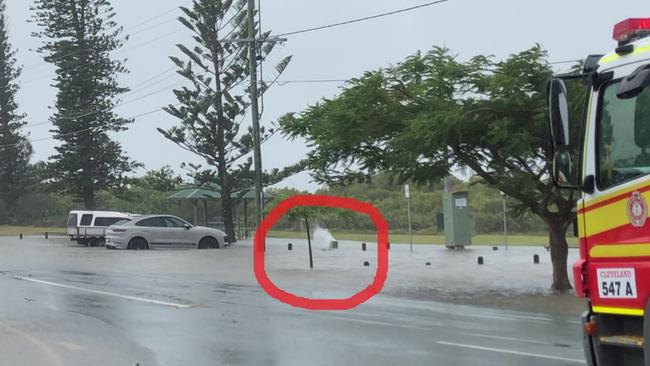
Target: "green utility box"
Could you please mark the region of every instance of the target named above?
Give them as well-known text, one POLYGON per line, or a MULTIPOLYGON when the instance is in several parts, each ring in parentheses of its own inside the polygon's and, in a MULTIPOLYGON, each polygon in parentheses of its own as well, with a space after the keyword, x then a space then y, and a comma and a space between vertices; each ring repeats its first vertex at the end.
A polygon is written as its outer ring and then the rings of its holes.
POLYGON ((464 191, 453 193, 444 192, 443 197, 444 227, 446 247, 452 249, 463 249, 464 247, 472 245, 472 238, 475 234, 475 225, 474 216, 469 203, 469 193, 464 191))

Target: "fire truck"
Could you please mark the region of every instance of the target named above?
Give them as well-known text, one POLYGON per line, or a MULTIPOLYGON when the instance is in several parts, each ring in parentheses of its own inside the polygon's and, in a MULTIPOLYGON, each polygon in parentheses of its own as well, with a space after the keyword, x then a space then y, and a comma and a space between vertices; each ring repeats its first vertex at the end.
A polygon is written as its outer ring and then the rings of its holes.
POLYGON ((614 39, 619 43, 614 51, 603 55, 591 55, 585 60, 582 72, 555 76, 548 82, 551 139, 553 148, 552 177, 557 187, 579 191, 580 195, 577 205, 577 220, 580 248, 580 260, 573 265, 574 285, 577 295, 588 300, 588 309, 582 317, 584 347, 587 364, 591 366, 650 365, 650 322, 645 322, 645 316, 650 314, 650 220, 648 216, 650 191, 650 18, 625 20, 614 27, 614 39), (568 86, 575 83, 587 88, 586 101, 580 116, 574 115, 568 86))

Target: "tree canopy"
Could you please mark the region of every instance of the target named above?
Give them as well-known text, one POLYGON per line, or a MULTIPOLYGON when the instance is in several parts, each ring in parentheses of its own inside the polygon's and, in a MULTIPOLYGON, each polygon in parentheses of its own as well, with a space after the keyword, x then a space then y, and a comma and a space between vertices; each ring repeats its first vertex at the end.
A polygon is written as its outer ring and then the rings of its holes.
MULTIPOLYGON (((258 34, 249 34, 246 1, 193 0, 191 7, 180 7, 183 14, 178 20, 194 35, 192 45, 177 44, 181 57, 171 56, 171 60, 178 68, 178 74, 186 78, 190 85, 174 90, 178 103, 164 107, 168 113, 179 120, 180 124, 170 129, 157 129, 162 135, 180 147, 195 154, 205 160, 209 167, 209 171, 197 172, 200 179, 210 178, 221 187, 223 214, 226 232, 231 238, 235 237, 232 211, 231 192, 245 187, 237 187, 232 175, 250 175, 250 165, 242 164, 237 168, 236 164, 253 150, 253 130, 243 126, 250 100, 245 86, 250 74, 248 51, 249 43, 236 40, 258 38, 258 34)), ((264 60, 274 48, 277 42, 268 39, 271 33, 264 33, 259 37, 263 40, 256 45, 260 59, 264 60)), ((288 56, 277 65, 276 70, 280 75, 292 59, 288 56)), ((273 134, 273 129, 260 131, 266 139, 273 134)), ((269 86, 263 83, 261 93, 267 90, 269 86)))
POLYGON ((86 209, 94 209, 96 205, 95 193, 100 190, 120 188, 125 182, 125 174, 140 166, 125 155, 119 142, 112 139, 109 133, 123 131, 132 120, 120 117, 114 110, 120 96, 130 90, 118 84, 118 75, 128 72, 123 61, 112 57, 111 53, 121 48, 125 39, 121 36, 122 28, 114 20, 116 13, 108 0, 37 0, 32 7, 34 21, 40 26, 40 30, 33 34, 44 42, 38 51, 44 55, 44 60, 56 67, 56 76, 53 86, 58 89, 52 120, 54 137, 61 142, 48 164, 51 178, 60 190, 73 194, 83 201, 86 209))
POLYGON ((13 223, 16 219, 16 212, 18 201, 27 191, 32 180, 29 162, 32 155, 32 147, 26 137, 20 130, 26 123, 24 114, 19 112, 16 97, 19 90, 18 79, 23 69, 17 65, 16 53, 9 40, 7 19, 5 15, 5 0, 0 0, 0 198, 4 207, 5 219, 0 222, 13 223))
POLYGON ((339 96, 333 99, 326 99, 298 114, 289 114, 281 119, 281 128, 286 136, 305 138, 312 149, 308 157, 308 166, 316 180, 333 185, 367 180, 378 172, 387 172, 403 181, 432 182, 450 174, 452 168, 468 168, 489 185, 517 200, 519 211, 529 210, 548 224, 554 269, 553 289, 564 290, 570 288, 566 266, 568 249, 565 234, 574 217, 575 199, 558 191, 548 179, 548 171, 552 153, 548 134, 546 106, 546 82, 554 74, 545 52, 539 45, 500 61, 480 55, 463 62, 448 49, 437 47, 426 53, 419 52, 396 65, 366 73, 361 77, 350 80, 339 96))

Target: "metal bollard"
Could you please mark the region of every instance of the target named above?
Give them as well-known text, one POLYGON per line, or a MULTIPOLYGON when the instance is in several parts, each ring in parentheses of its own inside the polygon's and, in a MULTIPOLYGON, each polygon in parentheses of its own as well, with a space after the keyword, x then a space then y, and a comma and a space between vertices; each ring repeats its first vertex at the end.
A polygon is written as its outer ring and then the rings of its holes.
POLYGON ((364 261, 363 265, 365 266, 363 267, 368 267, 370 266, 370 262, 368 261, 364 261))
POLYGON ((536 264, 540 264, 540 259, 539 255, 534 255, 533 260, 535 265, 536 264))
POLYGON ((365 242, 363 243, 362 244, 362 251, 366 251, 367 247, 365 242))
POLYGON ((49 233, 47 232, 45 232, 45 239, 48 239, 49 237, 49 233))
POLYGON ((482 257, 478 257, 478 265, 484 265, 484 258, 482 257))
POLYGON ((20 232, 19 237, 22 241, 23 237, 23 234, 21 233, 20 232))
POLYGON ((288 251, 292 251, 293 245, 292 247, 292 243, 288 243, 288 251))

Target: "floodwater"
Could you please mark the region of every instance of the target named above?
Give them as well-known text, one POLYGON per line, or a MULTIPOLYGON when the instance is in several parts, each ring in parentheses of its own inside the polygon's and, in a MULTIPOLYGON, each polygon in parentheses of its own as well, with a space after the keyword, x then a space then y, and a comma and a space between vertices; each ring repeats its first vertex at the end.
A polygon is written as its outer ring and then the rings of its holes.
MULTIPOLYGON (((299 310, 271 298, 257 285, 252 268, 252 242, 242 242, 228 249, 204 251, 190 250, 135 252, 76 247, 62 239, 24 238, 0 238, 0 288, 3 292, 0 309, 0 364, 33 365, 346 365, 573 365, 583 363, 577 312, 503 310, 461 298, 473 294, 474 298, 524 299, 537 296, 554 300, 550 305, 568 302, 564 297, 553 297, 547 290, 550 278, 548 255, 543 248, 511 248, 508 252, 482 247, 452 253, 439 247, 416 247, 412 254, 407 246, 391 245, 388 279, 382 293, 354 310, 332 312, 299 310), (537 252, 542 258, 541 265, 532 265, 532 257, 537 252), (485 266, 475 264, 478 255, 485 256, 485 266)), ((365 287, 374 278, 376 250, 370 242, 366 252, 361 251, 361 243, 340 242, 338 251, 329 251, 325 244, 314 244, 314 270, 309 270, 306 242, 293 240, 294 251, 287 251, 288 240, 270 239, 267 243, 267 269, 271 279, 285 290, 312 297, 345 296, 365 287)))

